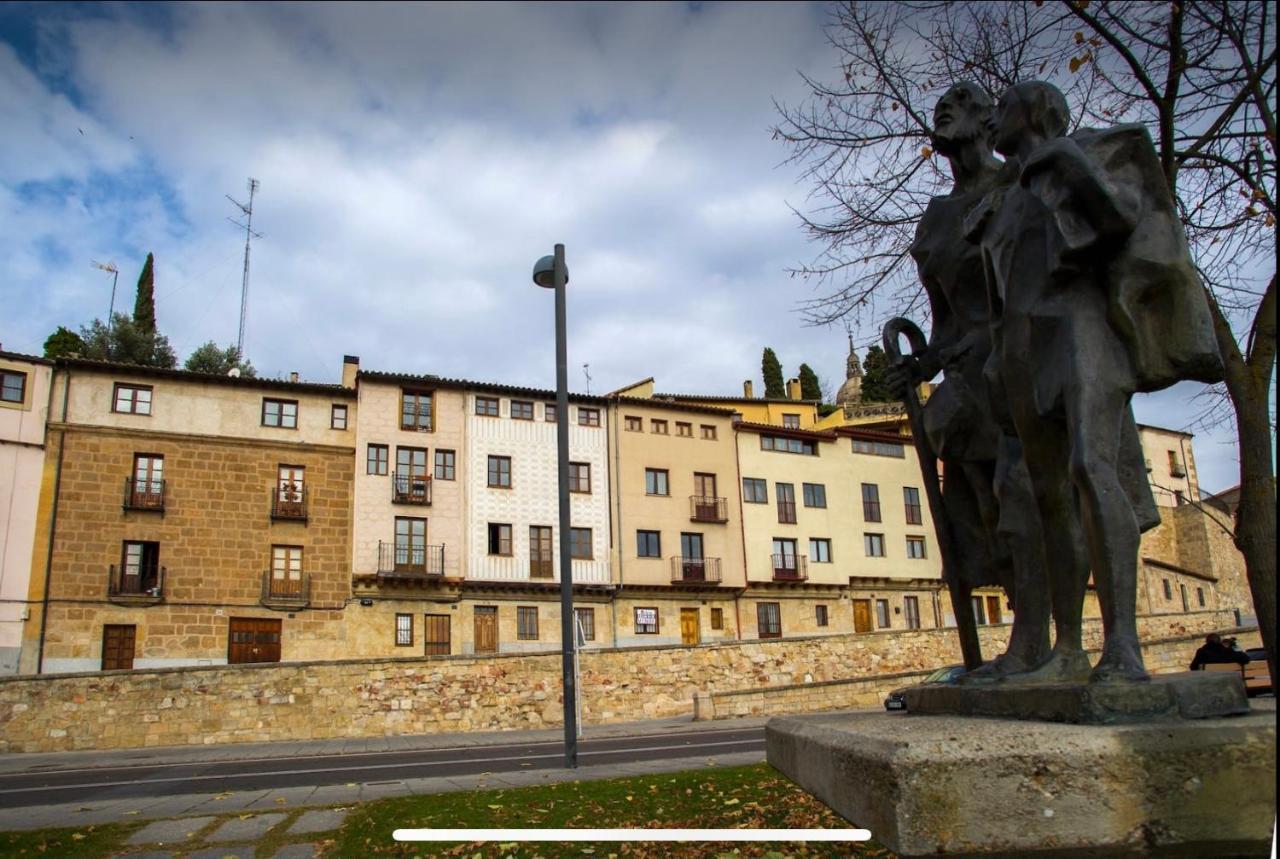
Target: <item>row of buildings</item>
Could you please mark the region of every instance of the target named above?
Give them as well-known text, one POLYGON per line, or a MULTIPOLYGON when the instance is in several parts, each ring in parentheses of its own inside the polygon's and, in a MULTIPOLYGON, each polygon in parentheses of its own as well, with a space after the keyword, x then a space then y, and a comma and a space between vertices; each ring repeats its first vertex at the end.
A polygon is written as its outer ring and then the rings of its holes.
MULTIPOLYGON (((431 376, 369 371, 345 356, 339 384, 217 376, 74 359, 45 360, 0 351, 0 560, 0 669, 34 673, 402 655, 476 654, 558 648, 560 626, 555 402, 553 392, 431 376)), ((576 625, 587 647, 620 647, 936 627, 952 624, 922 477, 899 411, 849 402, 827 417, 791 383, 788 398, 724 397, 659 394, 649 379, 604 396, 572 395, 569 400, 572 576, 576 625)), ((1222 583, 1230 559, 1202 520, 1190 441, 1187 435, 1144 427, 1153 482, 1169 520, 1149 536, 1141 612, 1192 611, 1239 600, 1239 587, 1222 583)), ((982 624, 1011 619, 1002 593, 976 593, 973 608, 982 624)), ((856 357, 851 354, 845 391, 856 388, 856 357)))

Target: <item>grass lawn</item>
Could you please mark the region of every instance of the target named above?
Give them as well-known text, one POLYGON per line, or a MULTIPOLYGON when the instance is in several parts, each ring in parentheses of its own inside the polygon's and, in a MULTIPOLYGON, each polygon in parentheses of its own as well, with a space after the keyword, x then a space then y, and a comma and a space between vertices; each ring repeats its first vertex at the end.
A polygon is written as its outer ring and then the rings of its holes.
POLYGON ((41 857, 45 859, 52 857, 101 857, 110 856, 120 848, 130 833, 142 824, 132 822, 97 825, 76 828, 0 833, 0 857, 41 857))
POLYGON ((621 779, 390 799, 368 803, 354 809, 328 855, 346 857, 377 855, 411 856, 506 857, 529 859, 533 857, 739 857, 892 857, 888 850, 873 843, 771 843, 663 843, 653 842, 578 844, 533 843, 511 844, 399 844, 390 837, 396 828, 847 828, 849 824, 766 764, 621 779))

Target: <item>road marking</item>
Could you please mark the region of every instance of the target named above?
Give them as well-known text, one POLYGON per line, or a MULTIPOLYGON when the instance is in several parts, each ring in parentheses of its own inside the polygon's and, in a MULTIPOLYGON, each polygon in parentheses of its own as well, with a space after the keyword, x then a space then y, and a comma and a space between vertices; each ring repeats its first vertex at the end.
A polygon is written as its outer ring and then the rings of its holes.
MULTIPOLYGON (((463 761, 404 762, 353 766, 284 770, 250 773, 215 774, 130 780, 0 789, 0 794, 26 793, 164 783, 227 780, 239 778, 298 775, 412 767, 438 767, 459 764, 472 764, 549 759, 562 760, 563 754, 555 754, 510 756, 468 759, 463 761)), ((633 749, 588 751, 579 751, 579 757, 615 755, 630 752, 640 753, 692 749, 689 744, 662 746, 645 746, 633 749)), ((751 739, 705 743, 696 747, 696 751, 719 746, 754 744, 764 745, 764 737, 757 740, 751 739)), ((742 749, 749 752, 755 749, 742 749)))

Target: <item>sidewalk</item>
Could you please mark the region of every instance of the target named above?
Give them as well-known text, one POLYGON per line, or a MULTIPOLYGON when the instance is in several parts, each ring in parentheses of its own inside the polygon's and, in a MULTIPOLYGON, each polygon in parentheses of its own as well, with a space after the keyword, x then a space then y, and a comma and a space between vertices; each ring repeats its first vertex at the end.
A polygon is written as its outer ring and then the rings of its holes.
MULTIPOLYGON (((387 797, 515 787, 571 781, 589 781, 693 769, 703 766, 732 766, 761 762, 763 753, 751 752, 581 767, 577 770, 551 769, 335 785, 297 787, 227 793, 117 799, 0 809, 0 832, 177 817, 237 814, 343 805, 387 797)), ((559 743, 564 735, 560 728, 521 731, 444 734, 211 746, 7 755, 0 757, 0 774, 168 764, 199 764, 217 762, 410 750, 453 749, 515 743, 559 743)), ((689 716, 667 719, 584 727, 583 740, 697 731, 714 731, 762 726, 769 717, 753 717, 694 723, 689 716)))

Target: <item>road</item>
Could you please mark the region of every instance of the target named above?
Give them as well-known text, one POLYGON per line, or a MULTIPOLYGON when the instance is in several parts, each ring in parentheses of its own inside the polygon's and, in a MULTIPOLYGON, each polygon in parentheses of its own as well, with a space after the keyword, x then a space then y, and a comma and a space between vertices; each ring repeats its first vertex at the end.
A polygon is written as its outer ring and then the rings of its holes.
MULTIPOLYGON (((28 769, 0 774, 0 807, 20 807, 200 793, 215 793, 355 783, 378 784, 410 779, 562 768, 563 752, 560 742, 517 742, 506 744, 414 750, 311 755, 220 761, 61 768, 56 763, 35 765, 28 769)), ((733 728, 668 731, 658 734, 580 740, 579 747, 580 767, 750 752, 765 753, 765 734, 763 726, 733 728)))

